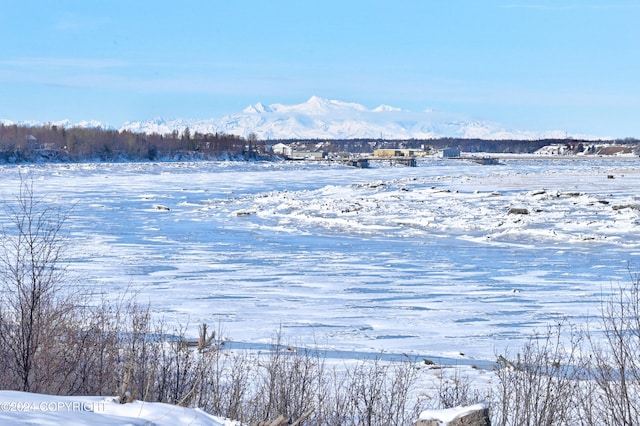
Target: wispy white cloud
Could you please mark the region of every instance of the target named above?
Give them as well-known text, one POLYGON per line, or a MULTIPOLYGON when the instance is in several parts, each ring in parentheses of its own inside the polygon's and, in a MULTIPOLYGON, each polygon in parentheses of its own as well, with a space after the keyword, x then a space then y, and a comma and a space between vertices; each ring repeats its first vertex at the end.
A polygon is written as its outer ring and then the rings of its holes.
POLYGON ((547 11, 585 10, 589 9, 592 10, 614 10, 635 9, 640 10, 640 4, 632 4, 622 3, 614 4, 610 3, 592 4, 575 3, 573 4, 557 4, 549 5, 551 4, 528 3, 526 4, 504 4, 499 7, 513 9, 527 9, 547 11))
POLYGON ((56 20, 52 25, 52 29, 60 31, 95 31, 98 29, 109 26, 111 24, 111 20, 105 17, 100 17, 82 16, 74 14, 66 14, 56 20))
POLYGON ((524 9, 545 10, 554 11, 575 9, 577 7, 574 5, 565 6, 553 5, 531 4, 506 4, 499 7, 510 9, 524 9))
POLYGON ((121 67, 130 65, 125 61, 109 59, 80 58, 44 57, 18 57, 10 59, 0 60, 0 65, 25 68, 42 67, 70 68, 85 69, 99 69, 121 67))

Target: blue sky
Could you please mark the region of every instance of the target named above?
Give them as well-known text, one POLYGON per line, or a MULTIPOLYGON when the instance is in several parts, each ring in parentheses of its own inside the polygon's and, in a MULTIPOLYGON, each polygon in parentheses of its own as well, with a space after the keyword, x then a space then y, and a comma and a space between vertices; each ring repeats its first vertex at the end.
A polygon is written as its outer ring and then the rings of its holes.
POLYGON ((414 111, 437 109, 524 130, 560 130, 597 136, 640 137, 640 0, 395 0, 391 1, 305 0, 164 1, 128 0, 4 0, 0 17, 0 117, 16 121, 97 120, 118 126, 127 121, 155 118, 218 118, 238 111, 253 103, 301 103, 313 95, 362 104, 372 109, 382 103, 414 111))

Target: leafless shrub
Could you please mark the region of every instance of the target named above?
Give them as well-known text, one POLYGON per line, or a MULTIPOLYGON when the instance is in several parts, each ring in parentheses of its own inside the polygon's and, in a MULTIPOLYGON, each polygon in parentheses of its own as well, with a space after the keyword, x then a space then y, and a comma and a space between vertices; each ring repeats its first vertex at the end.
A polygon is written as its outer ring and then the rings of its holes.
POLYGON ((591 418, 597 419, 597 423, 589 424, 616 425, 635 425, 640 417, 640 279, 635 277, 629 286, 613 289, 612 296, 603 299, 600 324, 602 332, 587 330, 587 336, 589 351, 585 366, 589 378, 596 384, 589 389, 589 395, 592 400, 589 406, 591 418))
POLYGON ((364 360, 345 367, 342 371, 334 370, 328 379, 325 393, 327 397, 320 411, 324 415, 314 423, 318 425, 335 424, 357 426, 365 426, 399 424, 410 424, 417 416, 409 397, 411 391, 416 383, 417 371, 411 361, 385 361, 378 358, 373 360, 364 360))
POLYGON ((474 386, 468 375, 462 373, 460 369, 456 367, 450 376, 445 370, 442 370, 438 388, 438 402, 440 408, 451 408, 461 406, 467 406, 479 403, 485 403, 492 400, 492 396, 490 390, 482 390, 474 386))
POLYGON ((564 322, 547 329, 545 333, 533 337, 512 360, 507 354, 499 357, 496 373, 499 381, 499 394, 492 406, 493 423, 499 425, 604 425, 636 425, 640 414, 640 282, 635 278, 630 286, 613 289, 612 295, 603 298, 596 329, 574 330, 564 322))
POLYGON ((354 424, 371 425, 384 423, 382 417, 386 415, 381 408, 385 403, 386 394, 385 390, 388 385, 387 373, 388 365, 382 365, 378 360, 371 362, 364 361, 359 363, 347 373, 349 380, 347 390, 347 394, 351 403, 349 412, 352 416, 354 424))
POLYGON ((252 421, 262 421, 274 418, 281 414, 297 419, 309 410, 316 407, 321 397, 320 387, 321 379, 324 373, 324 366, 323 359, 315 352, 308 349, 299 349, 295 346, 284 344, 282 332, 278 331, 268 355, 256 357, 256 365, 260 368, 255 371, 256 383, 256 390, 251 401, 251 405, 257 408, 252 414, 252 421))
POLYGON ((496 372, 499 390, 498 401, 494 405, 493 416, 495 425, 569 425, 576 416, 575 410, 578 405, 576 387, 577 376, 575 366, 578 354, 580 336, 571 329, 566 334, 563 329, 568 326, 563 322, 554 327, 549 327, 545 333, 534 335, 518 354, 515 360, 510 360, 508 354, 499 357, 496 372))
POLYGON ((249 403, 254 375, 257 368, 256 361, 248 352, 239 352, 233 353, 222 351, 215 351, 206 353, 202 358, 199 372, 202 376, 197 396, 196 405, 212 413, 242 421, 247 421, 249 417, 248 411, 249 403))

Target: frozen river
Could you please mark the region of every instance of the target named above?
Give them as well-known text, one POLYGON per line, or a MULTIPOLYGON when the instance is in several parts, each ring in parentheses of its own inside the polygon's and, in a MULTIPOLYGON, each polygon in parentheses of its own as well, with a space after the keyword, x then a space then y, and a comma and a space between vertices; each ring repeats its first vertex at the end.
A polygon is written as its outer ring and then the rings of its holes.
POLYGON ((463 161, 426 159, 414 168, 377 165, 367 170, 322 163, 257 163, 223 162, 191 163, 52 164, 0 167, 0 190, 5 200, 16 194, 21 174, 33 176, 35 192, 49 203, 73 208, 67 226, 71 240, 71 267, 95 293, 115 297, 127 288, 137 292, 140 302, 150 302, 153 312, 194 331, 200 322, 221 323, 229 340, 267 344, 279 328, 292 343, 375 353, 383 351, 491 360, 504 346, 517 347, 531 332, 566 317, 579 324, 598 313, 602 293, 629 281, 640 268, 640 165, 637 158, 549 160, 513 157, 494 167, 463 161))

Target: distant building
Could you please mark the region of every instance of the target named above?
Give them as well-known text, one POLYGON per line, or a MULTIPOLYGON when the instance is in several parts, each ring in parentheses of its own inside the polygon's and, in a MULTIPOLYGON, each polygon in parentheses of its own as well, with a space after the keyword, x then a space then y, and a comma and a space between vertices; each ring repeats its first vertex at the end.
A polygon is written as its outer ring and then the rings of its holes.
POLYGON ((279 143, 272 146, 272 152, 277 155, 280 155, 287 158, 292 156, 292 152, 293 152, 292 148, 288 145, 281 143, 279 143))
POLYGON ((59 150, 55 143, 45 142, 44 143, 39 141, 38 138, 32 135, 28 135, 26 138, 30 149, 39 155, 46 158, 50 158, 57 157, 59 150))
POLYGON ((447 147, 442 150, 442 157, 445 158, 458 158, 461 156, 461 152, 459 148, 457 147, 447 147))
POLYGON ((322 151, 294 151, 287 157, 289 158, 298 160, 307 159, 319 160, 326 157, 326 152, 322 151))
POLYGON ((403 156, 402 150, 398 149, 376 149, 372 154, 376 157, 392 157, 403 156))

